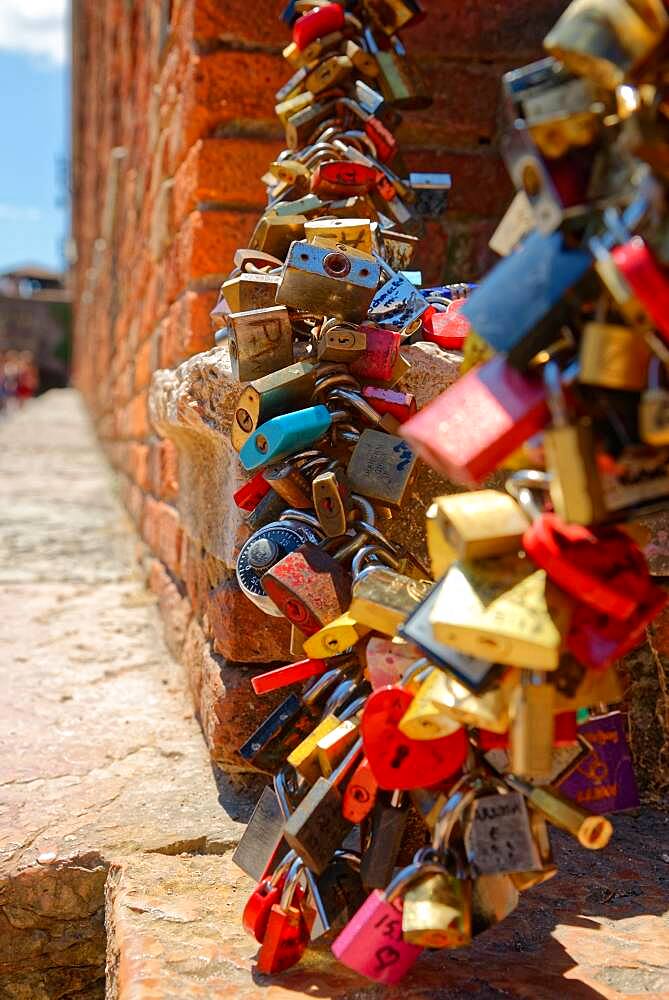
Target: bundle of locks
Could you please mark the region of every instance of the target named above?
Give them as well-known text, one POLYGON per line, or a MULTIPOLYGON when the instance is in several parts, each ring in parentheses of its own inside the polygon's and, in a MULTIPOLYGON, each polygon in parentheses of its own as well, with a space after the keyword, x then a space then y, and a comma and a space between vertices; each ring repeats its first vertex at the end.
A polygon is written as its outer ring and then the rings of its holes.
POLYGON ((637 644, 666 602, 643 557, 644 529, 632 519, 668 496, 669 394, 660 384, 669 342, 669 280, 662 261, 669 253, 662 181, 669 161, 660 47, 669 21, 660 0, 575 0, 544 42, 550 56, 503 78, 509 119, 504 152, 518 193, 491 244, 503 257, 482 284, 424 288, 410 267, 423 216, 443 210, 449 177, 403 172, 393 133, 401 109, 426 107, 428 100, 396 34, 422 16, 414 0, 296 1, 284 12, 294 38, 284 53, 296 72, 276 97, 288 144, 267 173, 268 206, 247 248, 238 252, 215 313, 242 388, 231 437, 250 479, 234 496, 253 532, 238 554, 238 585, 259 608, 291 621, 294 662, 254 678, 256 694, 307 682, 301 693, 291 693, 239 750, 246 762, 272 774, 234 858, 259 883, 245 907, 244 926, 260 942, 259 971, 273 973, 297 963, 311 940, 326 941, 340 961, 377 982, 398 982, 425 947, 459 948, 513 911, 521 893, 555 875, 547 824, 569 831, 585 849, 603 848, 613 832, 604 812, 638 803, 620 712, 608 710, 622 699, 614 661, 637 644), (399 516, 421 459, 467 491, 437 497, 426 515, 430 568, 383 533, 384 521, 399 516), (408 366, 400 348, 419 339, 464 351, 463 376, 422 410, 401 386, 408 366), (473 489, 502 469, 507 489, 473 489))

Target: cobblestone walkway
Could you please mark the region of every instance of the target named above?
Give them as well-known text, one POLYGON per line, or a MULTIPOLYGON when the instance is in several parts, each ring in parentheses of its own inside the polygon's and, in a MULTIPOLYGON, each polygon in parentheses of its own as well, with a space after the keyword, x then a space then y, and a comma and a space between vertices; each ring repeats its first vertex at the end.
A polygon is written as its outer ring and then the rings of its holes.
POLYGON ((567 838, 555 837, 559 877, 524 896, 515 914, 464 952, 426 954, 400 990, 384 991, 331 963, 326 951, 312 953, 303 964, 269 982, 254 971, 255 945, 241 930, 238 917, 251 884, 229 861, 250 803, 213 774, 177 668, 163 644, 153 602, 135 568, 135 538, 115 498, 113 483, 74 392, 60 391, 46 395, 0 426, 0 1000, 94 1000, 104 995, 106 952, 108 1000, 197 1000, 404 997, 414 1000, 599 1000, 669 1000, 669 821, 656 811, 617 818, 615 839, 606 851, 588 855, 567 838))

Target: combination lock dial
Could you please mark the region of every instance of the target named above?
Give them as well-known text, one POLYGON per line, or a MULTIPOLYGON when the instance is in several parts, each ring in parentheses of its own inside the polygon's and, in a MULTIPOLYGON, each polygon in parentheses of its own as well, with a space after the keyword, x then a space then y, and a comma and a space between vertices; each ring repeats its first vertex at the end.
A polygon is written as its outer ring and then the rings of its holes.
POLYGON ((253 534, 243 546, 237 558, 236 573, 240 588, 249 599, 267 614, 276 617, 284 617, 274 603, 266 594, 261 583, 262 576, 285 556, 306 542, 319 542, 318 536, 306 525, 277 521, 267 525, 253 534))

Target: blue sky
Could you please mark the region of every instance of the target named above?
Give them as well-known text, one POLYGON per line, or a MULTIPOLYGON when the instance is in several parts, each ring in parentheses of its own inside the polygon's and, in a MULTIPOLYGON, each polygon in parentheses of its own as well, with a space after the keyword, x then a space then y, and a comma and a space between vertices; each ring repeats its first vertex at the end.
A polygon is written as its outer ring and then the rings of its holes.
POLYGON ((66 62, 66 0, 0 0, 0 119, 3 123, 0 151, 0 272, 25 261, 51 267, 62 267, 62 244, 68 228, 66 208, 58 205, 66 193, 61 163, 68 152, 68 68, 66 62))

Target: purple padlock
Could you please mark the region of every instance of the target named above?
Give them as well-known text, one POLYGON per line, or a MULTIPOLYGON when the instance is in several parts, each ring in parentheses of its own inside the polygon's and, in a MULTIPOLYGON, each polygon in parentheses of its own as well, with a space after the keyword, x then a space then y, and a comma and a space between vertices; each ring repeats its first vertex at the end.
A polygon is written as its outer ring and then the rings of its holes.
POLYGON ((394 984, 400 981, 413 965, 424 948, 404 942, 402 931, 402 906, 399 897, 402 891, 423 869, 418 864, 412 864, 403 869, 390 883, 384 892, 375 889, 341 932, 332 945, 332 951, 337 959, 349 968, 378 983, 394 984))
POLYGON ((590 718, 579 726, 579 731, 593 748, 574 770, 559 785, 560 791, 578 804, 597 814, 612 813, 638 807, 640 803, 631 755, 626 736, 624 717, 620 711, 613 711, 606 714, 590 718))

